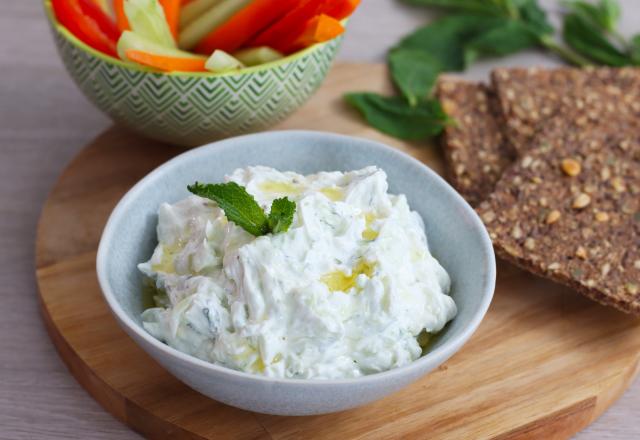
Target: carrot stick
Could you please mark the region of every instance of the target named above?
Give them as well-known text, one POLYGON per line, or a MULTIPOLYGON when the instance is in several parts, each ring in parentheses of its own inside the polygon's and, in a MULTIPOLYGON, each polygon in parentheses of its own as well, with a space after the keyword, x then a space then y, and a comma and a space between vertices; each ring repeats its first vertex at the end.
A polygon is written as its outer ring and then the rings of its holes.
POLYGON ((126 15, 124 9, 124 0, 114 0, 113 3, 114 12, 116 17, 116 21, 118 28, 122 31, 129 30, 131 29, 126 15))
POLYGON ((323 13, 340 21, 351 15, 360 4, 361 0, 345 0, 338 2, 327 2, 325 7, 322 8, 322 13, 323 13))
POLYGON ((320 14, 307 22, 302 32, 292 40, 289 46, 284 49, 284 53, 291 53, 301 49, 312 45, 330 40, 338 36, 344 32, 344 28, 340 22, 334 18, 324 14, 320 14))
POLYGON ((290 9, 294 7, 298 0, 255 0, 239 11, 221 26, 215 29, 202 39, 196 47, 196 51, 200 53, 208 54, 217 49, 227 52, 233 52, 244 44, 253 36, 262 30, 271 23, 285 15, 290 9))
POLYGON ((297 7, 268 27, 254 38, 247 46, 253 47, 264 46, 269 46, 281 52, 281 48, 292 41, 287 37, 292 34, 298 35, 304 29, 305 23, 319 13, 325 0, 302 0, 297 7))
POLYGON ((158 0, 163 8, 168 25, 175 40, 177 41, 178 32, 180 16, 181 0, 158 0))
POLYGON ((147 52, 130 49, 126 51, 126 56, 129 60, 151 67, 161 70, 170 72, 172 71, 195 72, 199 72, 206 71, 205 64, 207 59, 191 58, 184 58, 167 56, 154 54, 147 52))

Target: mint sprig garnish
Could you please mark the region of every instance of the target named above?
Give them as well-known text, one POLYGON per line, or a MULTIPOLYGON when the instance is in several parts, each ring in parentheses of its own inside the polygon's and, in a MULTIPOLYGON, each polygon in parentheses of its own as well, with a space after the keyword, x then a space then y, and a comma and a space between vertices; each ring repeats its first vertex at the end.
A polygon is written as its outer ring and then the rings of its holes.
POLYGON ((261 236, 270 233, 279 233, 287 231, 292 223, 296 207, 296 203, 286 198, 277 199, 273 201, 268 217, 253 196, 247 192, 245 188, 234 182, 219 184, 202 184, 197 182, 187 187, 190 192, 201 197, 214 200, 224 212, 228 220, 241 227, 254 236, 261 236))
POLYGON ((280 198, 273 201, 268 218, 268 224, 271 231, 273 234, 284 232, 288 230, 293 220, 293 216, 296 209, 296 203, 285 197, 284 198, 280 198))

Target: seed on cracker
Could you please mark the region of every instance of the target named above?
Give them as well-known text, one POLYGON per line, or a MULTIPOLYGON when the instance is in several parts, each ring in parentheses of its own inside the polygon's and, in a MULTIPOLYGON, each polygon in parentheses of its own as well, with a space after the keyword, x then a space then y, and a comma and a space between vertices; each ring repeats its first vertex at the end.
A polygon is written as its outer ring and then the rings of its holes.
POLYGON ((552 224, 556 222, 560 219, 561 215, 560 211, 556 210, 551 210, 553 211, 550 211, 546 218, 546 223, 548 224, 552 224))
POLYGON ((588 194, 584 193, 579 193, 574 199, 572 204, 572 208, 577 209, 582 209, 588 206, 591 202, 591 198, 588 194))
POLYGON ((577 160, 570 158, 564 158, 561 163, 561 167, 565 174, 569 176, 574 177, 580 174, 581 168, 580 164, 577 160))

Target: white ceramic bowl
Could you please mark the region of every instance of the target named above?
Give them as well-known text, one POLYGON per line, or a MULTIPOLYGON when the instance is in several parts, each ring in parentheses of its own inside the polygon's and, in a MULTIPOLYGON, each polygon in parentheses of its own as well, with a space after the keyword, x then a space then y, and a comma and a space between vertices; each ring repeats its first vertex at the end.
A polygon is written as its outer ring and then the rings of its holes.
POLYGON ((258 134, 228 139, 184 153, 156 169, 134 186, 116 206, 104 230, 98 251, 97 273, 104 296, 121 326, 144 350, 178 378, 196 390, 216 400, 251 411, 281 415, 306 415, 333 412, 359 406, 393 393, 437 367, 460 349, 478 327, 491 302, 495 283, 495 259, 491 243, 483 224, 470 206, 442 178, 418 161, 392 148, 367 140, 318 132, 298 131, 284 131, 258 134), (458 314, 437 339, 430 352, 409 365, 384 372, 353 379, 331 380, 273 379, 237 371, 203 361, 178 351, 156 340, 142 328, 140 315, 143 310, 142 277, 136 266, 149 258, 156 244, 157 209, 162 202, 174 202, 188 196, 186 186, 195 181, 217 182, 234 169, 250 165, 266 165, 282 170, 292 170, 305 174, 321 171, 336 170, 347 171, 375 164, 387 172, 391 193, 406 193, 411 207, 423 217, 431 251, 453 278, 451 294, 458 307, 458 314))

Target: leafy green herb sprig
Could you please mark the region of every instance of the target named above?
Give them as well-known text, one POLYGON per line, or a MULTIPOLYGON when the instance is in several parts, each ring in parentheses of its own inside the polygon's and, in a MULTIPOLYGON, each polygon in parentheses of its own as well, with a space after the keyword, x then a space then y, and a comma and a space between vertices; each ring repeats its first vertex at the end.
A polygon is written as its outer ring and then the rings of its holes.
POLYGON ((532 48, 547 50, 576 66, 601 65, 619 66, 640 64, 640 34, 628 40, 615 31, 621 10, 615 0, 600 0, 596 3, 580 0, 563 1, 565 11, 562 34, 565 44, 559 43, 555 37, 555 31, 537 0, 404 0, 409 3, 439 9, 446 14, 402 39, 388 54, 388 64, 392 79, 402 96, 385 96, 365 92, 345 94, 345 100, 360 112, 370 125, 385 133, 405 140, 419 140, 438 135, 451 121, 431 93, 439 73, 449 71, 463 71, 479 57, 501 57, 532 48))
POLYGON ((234 182, 219 184, 202 184, 197 182, 187 187, 190 192, 201 197, 214 200, 224 212, 228 220, 241 227, 254 236, 261 236, 271 233, 275 234, 287 231, 291 225, 297 204, 286 197, 277 199, 272 202, 271 209, 268 216, 263 210, 252 195, 247 192, 245 188, 234 182))

